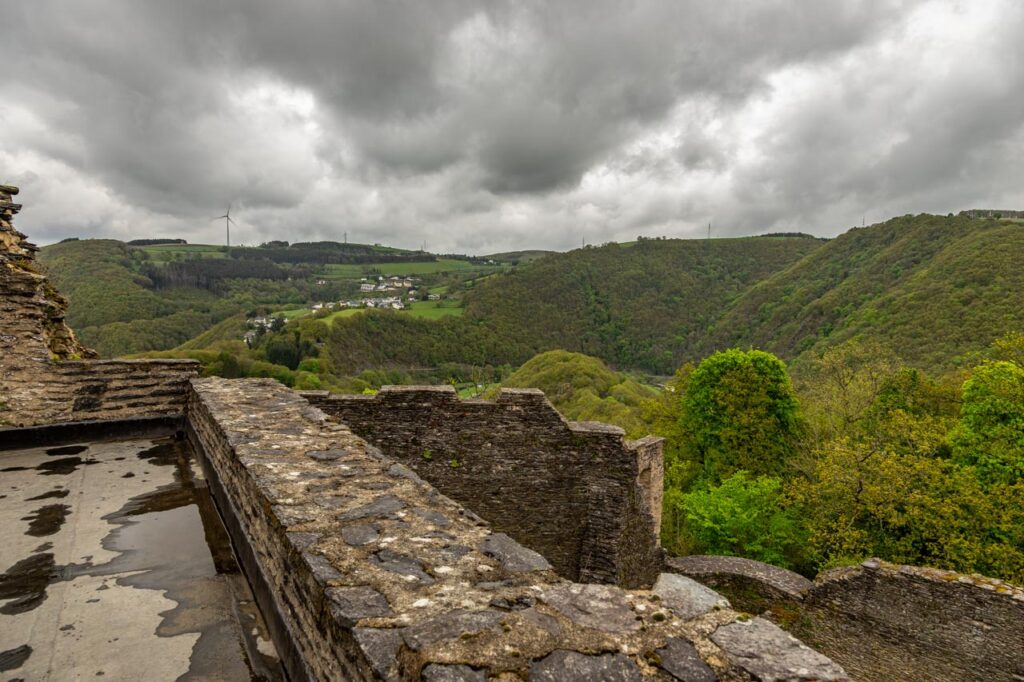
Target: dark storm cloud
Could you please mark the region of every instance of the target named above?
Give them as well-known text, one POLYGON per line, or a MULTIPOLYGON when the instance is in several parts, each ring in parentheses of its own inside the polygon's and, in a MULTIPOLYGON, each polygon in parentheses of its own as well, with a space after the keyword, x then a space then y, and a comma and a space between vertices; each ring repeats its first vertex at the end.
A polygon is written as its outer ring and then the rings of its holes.
POLYGON ((935 0, 647 2, 357 2, 241 0, 162 2, 24 0, 4 9, 0 59, 10 67, 0 85, 0 178, 26 185, 23 226, 43 240, 78 234, 136 237, 159 232, 206 240, 219 235, 208 219, 234 200, 248 241, 276 238, 349 238, 465 250, 562 246, 649 234, 691 235, 711 220, 721 235, 791 228, 832 234, 867 214, 876 221, 895 213, 966 208, 966 204, 1024 201, 1012 178, 1020 177, 1024 88, 1021 33, 1024 10, 1013 0, 935 0))

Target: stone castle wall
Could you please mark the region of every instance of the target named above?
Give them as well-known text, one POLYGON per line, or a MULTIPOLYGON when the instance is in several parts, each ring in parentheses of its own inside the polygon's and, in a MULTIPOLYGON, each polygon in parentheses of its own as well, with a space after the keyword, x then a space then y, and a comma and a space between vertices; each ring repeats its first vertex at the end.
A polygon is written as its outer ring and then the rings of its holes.
MULTIPOLYGON (((848 680, 843 669, 764 619, 743 617, 715 592, 681 576, 661 575, 652 590, 624 590, 615 586, 571 582, 558 576, 543 556, 522 546, 456 502, 279 383, 266 379, 210 379, 193 380, 187 421, 221 511, 263 608, 293 679, 334 680, 514 681, 669 680, 848 680)), ((555 516, 547 522, 555 527, 566 520, 555 516)))
POLYGON ((544 555, 561 575, 571 579, 618 584, 629 587, 649 586, 659 573, 662 558, 658 537, 660 523, 663 470, 660 438, 626 442, 621 429, 604 424, 566 422, 538 390, 503 390, 494 401, 460 401, 451 387, 386 387, 375 396, 336 396, 317 391, 302 394, 314 404, 391 457, 403 462, 444 493, 486 518, 494 527, 544 555))
POLYGON ((183 415, 188 380, 198 374, 198 364, 191 360, 109 361, 88 360, 96 355, 80 344, 64 322, 67 301, 48 281, 35 262, 36 247, 13 227, 13 217, 21 208, 11 200, 18 189, 0 184, 0 429, 80 421, 183 415))
POLYGON ((755 613, 766 610, 785 628, 844 666, 860 682, 959 680, 1024 680, 1024 590, 998 580, 935 569, 893 565, 873 559, 859 566, 825 571, 813 582, 787 570, 746 559, 718 556, 671 557, 666 563, 667 570, 693 578, 720 590, 737 607, 755 613))
POLYGON ((33 426, 93 420, 123 420, 128 418, 178 416, 184 413, 189 379, 198 375, 198 363, 188 360, 93 360, 40 363, 24 373, 17 367, 8 367, 7 362, 0 358, 0 384, 2 388, 4 405, 0 409, 0 428, 33 426))
POLYGON ((804 600, 800 615, 788 628, 844 665, 854 678, 866 682, 901 680, 955 680, 1018 681, 1024 678, 1024 591, 997 580, 933 569, 895 565, 872 559, 858 567, 831 570, 820 575, 804 600))

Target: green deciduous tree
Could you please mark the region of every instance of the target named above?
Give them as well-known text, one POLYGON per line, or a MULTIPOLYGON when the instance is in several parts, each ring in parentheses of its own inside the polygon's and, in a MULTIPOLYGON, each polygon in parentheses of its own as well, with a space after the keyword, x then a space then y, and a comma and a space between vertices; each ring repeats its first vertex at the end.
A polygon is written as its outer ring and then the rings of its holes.
POLYGON ((803 544, 801 527, 796 515, 785 506, 782 484, 778 478, 765 476, 753 478, 743 471, 737 471, 719 486, 706 490, 699 490, 683 495, 681 502, 687 521, 687 534, 693 549, 703 553, 742 556, 782 566, 792 566, 799 562, 798 553, 803 544))
POLYGON ((974 369, 971 376, 964 384, 960 424, 951 437, 955 460, 960 464, 974 466, 980 479, 987 483, 1003 483, 1012 484, 1024 478, 1024 368, 1010 361, 985 362, 974 369))
POLYGON ((787 470, 787 462, 799 449, 804 429, 797 402, 784 363, 772 354, 756 350, 745 351, 734 349, 714 354, 702 361, 690 377, 681 405, 680 425, 688 442, 690 454, 702 467, 706 480, 713 485, 742 469, 754 475, 783 475, 787 470))
POLYGON ((888 447, 843 439, 827 444, 819 453, 816 475, 812 480, 794 480, 789 491, 799 506, 809 534, 807 547, 814 565, 821 568, 877 556, 896 562, 983 573, 1019 581, 1024 577, 1024 484, 983 486, 970 467, 962 467, 951 460, 923 455, 901 453, 888 447))

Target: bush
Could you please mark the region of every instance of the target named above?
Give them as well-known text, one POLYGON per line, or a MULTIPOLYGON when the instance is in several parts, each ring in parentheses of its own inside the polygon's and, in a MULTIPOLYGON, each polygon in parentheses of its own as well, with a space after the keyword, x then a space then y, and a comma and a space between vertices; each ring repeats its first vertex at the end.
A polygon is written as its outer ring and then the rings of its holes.
POLYGON ((786 508, 779 478, 764 476, 753 478, 745 471, 738 471, 717 487, 688 493, 682 496, 682 504, 687 522, 687 533, 695 550, 710 554, 741 556, 789 568, 799 562, 798 553, 802 543, 802 533, 796 515, 786 508))

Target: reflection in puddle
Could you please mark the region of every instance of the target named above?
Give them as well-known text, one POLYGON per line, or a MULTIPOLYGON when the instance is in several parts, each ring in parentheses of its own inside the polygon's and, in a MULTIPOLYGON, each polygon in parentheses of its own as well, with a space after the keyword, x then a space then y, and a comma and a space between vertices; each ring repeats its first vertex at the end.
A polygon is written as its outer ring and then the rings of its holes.
MULTIPOLYGON (((0 518, 0 522, 28 521, 25 536, 53 537, 58 549, 66 546, 75 527, 66 525, 86 512, 82 499, 111 486, 140 485, 139 480, 119 482, 134 473, 124 468, 131 464, 138 472, 143 464, 172 468, 173 482, 128 499, 120 508, 99 518, 112 528, 100 542, 103 549, 116 554, 112 560, 94 564, 91 556, 83 556, 83 563, 55 564, 52 542, 36 546, 34 553, 14 563, 0 578, 0 616, 14 616, 36 609, 47 600, 47 588, 55 583, 91 578, 105 581, 85 603, 96 605, 95 615, 84 615, 70 623, 58 614, 57 629, 78 636, 94 627, 102 629, 105 610, 125 608, 107 585, 156 592, 176 605, 159 613, 158 637, 196 636, 183 678, 238 680, 281 680, 280 666, 244 576, 239 570, 227 536, 204 481, 194 476, 191 451, 184 442, 168 439, 151 442, 134 457, 104 458, 104 444, 51 448, 44 453, 49 458, 30 467, 10 467, 44 476, 72 474, 88 464, 121 461, 120 468, 104 471, 108 467, 92 468, 86 478, 72 477, 70 485, 75 491, 71 504, 24 505, 19 516, 0 518), (76 456, 90 449, 87 459, 76 456)), ((51 654, 38 649, 56 646, 43 635, 27 635, 27 644, 0 653, 0 670, 19 670, 30 657, 51 654)), ((36 495, 27 500, 61 499, 69 496, 69 490, 59 489, 36 495)), ((0 628, 22 629, 0 618, 0 628)), ((128 443, 110 444, 121 455, 128 443)), ((57 556, 68 557, 67 551, 57 551, 57 556)))
POLYGON ((58 532, 71 511, 71 506, 64 504, 51 504, 42 507, 34 511, 32 515, 21 518, 29 522, 29 529, 25 534, 35 537, 44 537, 58 532))
POLYGON ((43 475, 68 475, 76 471, 81 466, 99 464, 98 460, 92 459, 82 459, 81 457, 73 456, 43 462, 34 468, 43 475))
POLYGON ((39 553, 18 561, 0 576, 0 600, 12 600, 0 606, 0 614, 12 615, 29 611, 40 605, 46 597, 46 587, 57 578, 53 553, 39 553))
POLYGON ((51 491, 32 497, 26 499, 26 501, 35 501, 47 499, 60 499, 65 497, 69 494, 70 490, 61 490, 59 489, 51 491))
POLYGON ((14 649, 0 652, 0 672, 17 669, 22 666, 24 662, 32 653, 32 648, 26 645, 22 645, 14 649))

